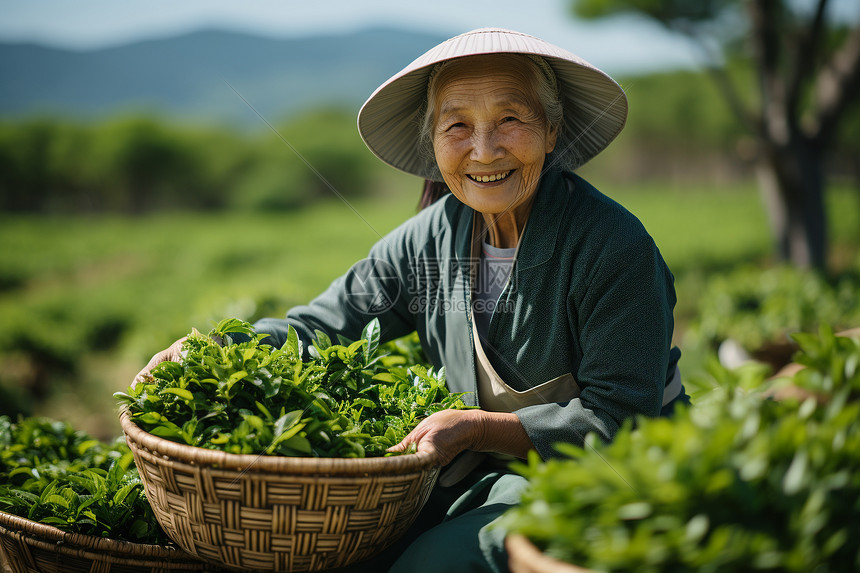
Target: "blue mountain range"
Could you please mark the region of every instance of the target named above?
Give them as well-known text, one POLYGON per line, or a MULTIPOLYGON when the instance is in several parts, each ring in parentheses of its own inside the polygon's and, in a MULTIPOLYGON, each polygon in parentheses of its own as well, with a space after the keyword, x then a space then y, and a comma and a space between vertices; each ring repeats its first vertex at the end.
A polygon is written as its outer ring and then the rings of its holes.
POLYGON ((222 30, 206 30, 160 39, 154 39, 94 50, 78 51, 25 43, 0 43, 0 119, 14 119, 36 115, 60 116, 80 120, 96 120, 118 113, 150 113, 179 121, 217 123, 235 126, 259 125, 261 121, 237 93, 270 122, 281 121, 312 106, 342 105, 356 110, 379 84, 445 37, 401 29, 377 28, 339 35, 284 39, 270 38, 222 30))

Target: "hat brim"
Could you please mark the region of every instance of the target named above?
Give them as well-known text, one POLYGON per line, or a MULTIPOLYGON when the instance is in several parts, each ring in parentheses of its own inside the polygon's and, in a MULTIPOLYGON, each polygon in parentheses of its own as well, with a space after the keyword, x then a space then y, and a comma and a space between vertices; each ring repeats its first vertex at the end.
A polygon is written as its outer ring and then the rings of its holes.
POLYGON ((434 179, 437 172, 430 159, 422 156, 419 149, 419 133, 430 74, 436 63, 457 58, 487 54, 508 53, 529 54, 543 57, 555 72, 564 111, 564 123, 559 141, 576 147, 577 165, 582 165, 606 148, 625 126, 628 108, 627 99, 622 88, 605 73, 572 53, 532 36, 507 30, 486 28, 466 33, 443 42, 425 53, 377 88, 364 104, 358 115, 358 128, 362 138, 370 150, 384 162, 398 169, 426 179, 434 179))

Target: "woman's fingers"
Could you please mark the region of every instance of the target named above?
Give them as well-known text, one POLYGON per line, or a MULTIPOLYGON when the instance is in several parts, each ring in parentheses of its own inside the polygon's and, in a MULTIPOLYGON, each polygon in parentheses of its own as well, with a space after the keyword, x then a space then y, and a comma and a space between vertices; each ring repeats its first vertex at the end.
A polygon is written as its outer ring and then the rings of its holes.
POLYGON ((435 458, 440 465, 447 465, 458 453, 471 448, 475 441, 477 426, 478 410, 451 410, 439 411, 431 415, 420 423, 398 444, 387 450, 394 453, 405 451, 411 444, 415 444, 418 452, 427 454, 435 458))
POLYGON ((158 364, 165 361, 178 361, 181 357, 182 346, 187 337, 183 337, 172 344, 166 349, 159 352, 154 355, 143 369, 133 378, 132 387, 140 383, 144 382, 151 378, 151 370, 158 364))
POLYGON ((559 561, 546 556, 541 552, 524 536, 517 534, 508 534, 505 539, 505 544, 509 557, 508 567, 512 573, 539 573, 543 572, 562 573, 594 573, 580 567, 559 561))
POLYGON ((422 438, 426 430, 426 425, 427 419, 425 419, 408 434, 403 438, 401 442, 387 449, 388 452, 396 453, 406 451, 410 445, 415 444, 420 447, 422 438))
POLYGON ((394 452, 401 452, 414 442, 418 451, 438 456, 438 460, 444 465, 451 461, 456 455, 465 450, 502 453, 525 459, 534 446, 516 414, 501 412, 489 412, 479 409, 457 410, 450 409, 437 412, 424 420, 400 443, 388 450, 394 452))

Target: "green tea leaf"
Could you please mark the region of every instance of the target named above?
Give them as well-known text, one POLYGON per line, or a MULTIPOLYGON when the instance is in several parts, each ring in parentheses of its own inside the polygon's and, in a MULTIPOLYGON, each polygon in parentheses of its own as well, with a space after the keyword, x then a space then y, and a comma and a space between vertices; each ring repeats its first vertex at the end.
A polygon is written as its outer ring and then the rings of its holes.
POLYGON ((320 350, 325 350, 332 346, 332 343, 328 335, 324 332, 319 330, 314 331, 316 337, 315 344, 320 350))
POLYGON ((362 334, 362 338, 367 341, 367 345, 364 351, 364 361, 365 365, 369 364, 372 358, 376 353, 379 347, 381 332, 380 324, 378 318, 374 318, 364 327, 362 334))
POLYGON ((302 345, 299 339, 297 332, 293 326, 289 324, 288 329, 287 338, 282 348, 291 351, 291 356, 299 358, 302 356, 302 345))
POLYGON ((161 393, 173 394, 187 401, 193 401, 194 398, 192 393, 186 389, 180 388, 166 388, 162 390, 161 389, 161 393))

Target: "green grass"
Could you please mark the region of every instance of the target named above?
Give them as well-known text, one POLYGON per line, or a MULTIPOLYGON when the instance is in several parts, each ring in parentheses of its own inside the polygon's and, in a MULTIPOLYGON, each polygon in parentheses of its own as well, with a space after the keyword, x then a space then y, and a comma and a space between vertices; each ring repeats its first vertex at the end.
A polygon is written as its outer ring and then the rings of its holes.
MULTIPOLYGON (((18 399, 29 390, 21 386, 46 375, 47 397, 30 405, 36 412, 67 419, 96 435, 114 435, 118 430, 111 393, 123 389, 151 355, 194 327, 207 331, 214 321, 227 317, 281 316, 291 306, 307 302, 364 255, 375 241, 415 212, 420 186, 416 179, 392 175, 375 199, 354 200, 350 206, 334 198, 301 211, 262 214, 190 213, 138 217, 0 217, 0 387, 18 399)), ((710 273, 723 271, 736 263, 767 260, 771 248, 762 205, 753 185, 726 189, 641 186, 603 190, 639 216, 658 244, 677 279, 679 332, 695 310, 696 295, 710 273)), ((843 188, 830 196, 832 236, 841 259, 857 262, 860 216, 856 193, 843 188)))
MULTIPOLYGON (((753 262, 768 258, 772 255, 772 243, 767 216, 755 184, 743 184, 730 187, 703 186, 694 188, 645 184, 637 187, 626 187, 613 194, 610 189, 605 191, 639 217, 654 238, 667 262, 676 274, 698 269, 718 268, 746 261, 753 262)), ((860 193, 845 186, 837 186, 828 196, 828 208, 831 237, 835 243, 833 255, 844 259, 860 253, 860 193)))
POLYGON ((290 306, 307 302, 367 253, 372 244, 415 211, 417 191, 383 201, 354 201, 352 208, 339 201, 329 201, 300 212, 265 214, 172 214, 141 218, 3 217, 0 226, 0 336, 0 386, 24 399, 33 388, 20 388, 44 375, 50 376, 47 400, 34 406, 39 413, 80 420, 83 428, 100 435, 106 425, 116 430, 111 393, 125 388, 151 355, 191 329, 208 330, 214 321, 229 316, 282 315, 290 306))

